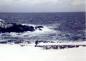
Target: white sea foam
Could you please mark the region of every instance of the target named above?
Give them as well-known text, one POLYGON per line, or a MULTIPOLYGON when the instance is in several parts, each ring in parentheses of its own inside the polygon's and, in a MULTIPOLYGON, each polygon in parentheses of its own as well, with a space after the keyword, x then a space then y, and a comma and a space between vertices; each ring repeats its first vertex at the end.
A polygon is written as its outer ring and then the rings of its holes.
POLYGON ((56 31, 52 29, 47 28, 49 27, 44 26, 44 28, 42 28, 42 30, 37 29, 34 31, 33 32, 29 31, 21 33, 17 33, 11 32, 10 35, 14 37, 20 37, 29 36, 29 37, 33 36, 37 36, 49 34, 55 33, 56 31))
POLYGON ((48 50, 43 50, 39 48, 32 46, 26 46, 22 47, 18 45, 12 45, 7 44, 3 45, 0 45, 0 61, 83 61, 81 60, 86 61, 86 53, 85 55, 86 51, 86 47, 82 47, 69 49, 57 50, 52 50, 54 49, 48 50))

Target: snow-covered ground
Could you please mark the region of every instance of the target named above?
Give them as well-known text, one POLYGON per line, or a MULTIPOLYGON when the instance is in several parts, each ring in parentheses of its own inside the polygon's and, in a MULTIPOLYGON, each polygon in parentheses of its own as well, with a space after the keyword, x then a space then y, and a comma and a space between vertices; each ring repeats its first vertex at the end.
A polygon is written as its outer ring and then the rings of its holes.
POLYGON ((55 50, 52 49, 48 50, 44 50, 40 48, 32 46, 33 45, 30 45, 22 47, 19 45, 14 45, 16 44, 12 45, 8 44, 2 44, 4 45, 0 44, 0 61, 86 61, 86 47, 82 47, 69 49, 55 50))

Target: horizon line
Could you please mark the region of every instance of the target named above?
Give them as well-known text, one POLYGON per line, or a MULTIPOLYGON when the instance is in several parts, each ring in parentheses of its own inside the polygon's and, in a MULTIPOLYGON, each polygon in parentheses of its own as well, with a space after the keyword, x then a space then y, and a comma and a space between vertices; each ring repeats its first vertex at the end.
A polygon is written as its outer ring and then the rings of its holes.
MULTIPOLYGON (((61 13, 61 12, 0 12, 1 13, 61 13)), ((73 11, 73 12, 77 12, 81 12, 85 13, 85 11, 73 11)), ((62 13, 67 13, 67 12, 63 12, 63 10, 62 13)), ((72 11, 67 11, 71 13, 72 11)))

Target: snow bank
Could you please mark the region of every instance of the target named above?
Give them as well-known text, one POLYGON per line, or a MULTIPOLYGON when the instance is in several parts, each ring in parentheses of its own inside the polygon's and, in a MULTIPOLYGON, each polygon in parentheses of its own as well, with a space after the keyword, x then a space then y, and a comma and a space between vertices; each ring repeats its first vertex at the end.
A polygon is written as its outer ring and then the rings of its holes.
POLYGON ((35 47, 30 45, 22 47, 19 45, 15 45, 3 44, 5 45, 0 45, 0 61, 86 61, 86 53, 85 55, 86 51, 86 47, 82 47, 69 49, 59 50, 42 50, 41 48, 35 47))

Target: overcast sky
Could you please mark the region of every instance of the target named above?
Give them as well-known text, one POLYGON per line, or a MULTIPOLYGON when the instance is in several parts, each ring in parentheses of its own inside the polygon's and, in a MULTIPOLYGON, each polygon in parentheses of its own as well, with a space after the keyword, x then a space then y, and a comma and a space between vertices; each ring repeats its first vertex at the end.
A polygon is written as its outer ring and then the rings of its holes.
POLYGON ((85 11, 85 7, 86 1, 84 0, 0 0, 0 12, 71 12, 69 11, 74 12, 81 11, 85 11))

